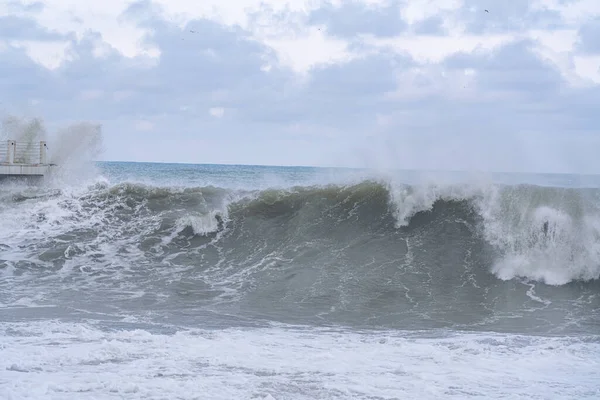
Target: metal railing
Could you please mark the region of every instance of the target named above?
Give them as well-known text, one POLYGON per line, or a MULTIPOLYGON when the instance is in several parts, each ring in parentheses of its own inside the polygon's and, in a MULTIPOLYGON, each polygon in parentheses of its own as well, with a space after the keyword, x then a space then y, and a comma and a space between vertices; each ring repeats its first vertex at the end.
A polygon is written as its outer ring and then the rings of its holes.
POLYGON ((47 163, 47 145, 45 141, 35 142, 18 142, 14 140, 8 140, 6 141, 0 142, 0 163, 7 164, 46 165, 47 163))

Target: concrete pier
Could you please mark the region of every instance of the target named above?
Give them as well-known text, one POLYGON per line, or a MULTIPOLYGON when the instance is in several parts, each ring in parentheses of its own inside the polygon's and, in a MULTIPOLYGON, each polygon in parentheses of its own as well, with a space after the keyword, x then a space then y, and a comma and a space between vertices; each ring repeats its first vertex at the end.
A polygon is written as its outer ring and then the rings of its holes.
POLYGON ((43 178, 51 172, 55 165, 47 163, 47 145, 45 141, 41 141, 37 143, 30 143, 18 142, 14 140, 8 140, 0 144, 0 179, 15 178, 43 178))

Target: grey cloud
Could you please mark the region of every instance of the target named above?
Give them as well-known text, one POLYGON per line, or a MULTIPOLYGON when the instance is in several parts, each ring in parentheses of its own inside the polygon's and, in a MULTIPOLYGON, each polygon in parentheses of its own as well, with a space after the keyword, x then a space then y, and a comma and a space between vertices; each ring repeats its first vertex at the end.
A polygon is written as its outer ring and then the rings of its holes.
POLYGON ((562 77, 559 71, 549 64, 544 62, 531 51, 534 44, 530 41, 524 40, 503 46, 490 57, 478 53, 469 54, 461 53, 451 56, 444 62, 445 66, 451 69, 460 69, 473 68, 479 71, 479 77, 477 81, 478 87, 486 92, 506 92, 519 93, 519 97, 535 100, 543 99, 558 90, 563 83, 562 77))
POLYGON ((424 95, 417 100, 393 100, 385 94, 399 89, 396 75, 413 67, 413 61, 405 57, 383 52, 354 60, 349 63, 315 68, 306 82, 299 83, 293 72, 277 66, 269 72, 261 71, 267 48, 249 39, 241 28, 226 28, 211 21, 195 20, 182 29, 161 19, 160 12, 149 3, 135 3, 122 18, 134 18, 149 31, 145 43, 159 46, 162 54, 155 67, 140 67, 140 59, 129 59, 114 51, 99 59, 93 55, 94 46, 102 37, 92 33, 79 41, 72 40, 70 51, 74 58, 56 71, 49 71, 31 61, 22 50, 13 49, 0 53, 0 101, 23 103, 30 98, 41 98, 40 115, 55 119, 80 119, 104 122, 106 139, 107 158, 127 158, 123 145, 133 146, 145 139, 139 150, 148 159, 164 155, 162 147, 167 139, 175 152, 179 144, 189 154, 200 153, 204 148, 188 149, 194 139, 223 152, 221 162, 251 162, 249 154, 268 162, 312 163, 325 158, 331 149, 352 146, 374 131, 381 136, 393 162, 429 157, 432 165, 456 158, 465 165, 490 160, 498 166, 526 165, 525 161, 513 161, 520 142, 535 143, 531 131, 543 140, 592 130, 597 127, 596 106, 600 93, 598 88, 575 90, 566 87, 559 72, 541 61, 530 51, 532 43, 524 41, 505 46, 493 54, 457 54, 446 60, 440 68, 459 71, 465 68, 477 68, 476 97, 469 100, 458 100, 435 94, 424 95), (136 119, 146 119, 157 125, 156 131, 134 132, 136 119), (101 97, 84 101, 78 96, 84 90, 101 90, 101 97), (226 107, 227 111, 221 120, 208 115, 208 107, 226 107), (390 116, 390 126, 377 126, 377 113, 390 116), (114 98, 115 92, 127 92, 130 96, 119 99, 114 98), (344 136, 339 139, 326 137, 331 132, 344 136), (214 100, 213 92, 223 92, 214 100))
POLYGON ((491 56, 482 53, 454 55, 443 64, 448 69, 476 68, 478 72, 476 83, 476 97, 459 101, 433 96, 420 107, 394 113, 393 124, 380 138, 382 163, 388 166, 405 167, 413 163, 426 163, 432 168, 478 168, 482 166, 498 170, 579 171, 598 171, 598 163, 582 150, 590 146, 581 143, 598 143, 598 138, 592 138, 598 123, 594 105, 600 96, 600 87, 581 89, 569 89, 557 70, 537 58, 530 49, 531 43, 521 42, 505 46, 491 56), (570 143, 566 152, 565 143, 570 143))
POLYGON ((258 44, 245 39, 240 33, 227 31, 221 26, 211 21, 191 21, 183 31, 167 26, 156 27, 153 36, 148 38, 148 42, 156 43, 161 49, 162 53, 159 64, 156 70, 156 78, 169 86, 182 87, 194 90, 208 90, 217 89, 227 85, 234 76, 237 82, 241 81, 261 83, 265 74, 261 69, 263 62, 261 57, 264 48, 258 44))
POLYGON ((155 18, 157 13, 159 13, 163 10, 160 7, 154 4, 149 0, 140 0, 131 2, 122 13, 121 17, 127 19, 142 21, 155 18))
POLYGON ((385 6, 380 7, 368 6, 364 4, 356 2, 343 2, 341 7, 337 8, 329 4, 321 8, 310 13, 307 21, 311 24, 323 24, 327 25, 328 33, 335 36, 348 37, 354 36, 360 34, 372 34, 378 36, 394 36, 406 30, 407 26, 400 17, 400 12, 397 0, 393 1, 385 6))
POLYGON ((4 103, 17 103, 25 101, 30 98, 36 98, 42 91, 50 95, 55 88, 55 76, 47 69, 42 66, 35 63, 28 57, 24 50, 10 47, 0 53, 0 85, 2 89, 0 96, 4 103))
POLYGON ((36 2, 25 4, 21 2, 17 1, 8 1, 7 6, 8 4, 8 8, 11 12, 15 12, 36 13, 41 12, 46 6, 41 2, 36 2))
POLYGON ((580 89, 576 91, 570 91, 565 93, 560 96, 559 101, 554 102, 555 107, 553 111, 557 114, 566 115, 578 122, 562 129, 566 130, 578 131, 588 131, 597 134, 598 120, 598 99, 600 99, 600 85, 580 89))
POLYGON ((11 15, 6 16, 0 16, 0 38, 7 40, 25 40, 50 41, 65 40, 69 36, 50 31, 45 28, 41 27, 38 23, 31 19, 11 15))
MULTIPOLYGON (((72 117, 94 120, 143 119, 169 119, 176 115, 187 121, 194 121, 194 129, 176 128, 183 134, 204 129, 217 129, 219 121, 208 114, 208 108, 217 106, 228 108, 224 121, 237 117, 243 122, 235 130, 244 130, 248 123, 257 123, 255 118, 244 118, 247 114, 246 108, 261 109, 268 115, 272 113, 271 108, 288 95, 282 91, 287 82, 296 81, 292 72, 275 68, 268 73, 261 70, 265 48, 247 38, 244 32, 228 29, 213 22, 204 20, 191 21, 183 30, 156 18, 144 21, 152 29, 146 40, 148 44, 158 44, 162 53, 157 65, 151 68, 140 67, 140 60, 125 58, 115 50, 101 58, 94 57, 94 46, 102 39, 98 33, 91 33, 78 42, 72 41, 69 52, 74 58, 53 72, 36 65, 22 52, 1 53, 4 61, 0 68, 11 92, 0 93, 0 100, 12 99, 14 91, 22 98, 22 108, 28 99, 35 98, 42 100, 39 109, 55 118, 72 117), (86 91, 99 91, 98 98, 81 99, 80 94, 86 91), (213 99, 210 93, 221 90, 225 94, 213 99), (115 100, 119 92, 127 95, 115 100)), ((225 122, 230 129, 234 129, 231 122, 225 122)))
POLYGON ((428 18, 413 25, 412 29, 415 34, 422 35, 442 35, 446 33, 446 30, 443 26, 444 18, 438 16, 428 18))
POLYGON ((465 21, 466 25, 466 29, 470 32, 479 34, 492 33, 503 33, 535 29, 557 29, 564 25, 564 21, 558 12, 546 9, 533 9, 531 0, 514 0, 501 2, 489 0, 465 0, 465 5, 460 13, 461 20, 465 21), (484 12, 487 8, 488 12, 484 12))
MULTIPOLYGON (((158 46, 161 50, 159 64, 147 75, 162 90, 168 92, 185 90, 192 93, 198 91, 197 93, 221 89, 228 86, 247 85, 261 86, 271 79, 270 75, 261 70, 264 63, 264 54, 268 51, 265 47, 250 39, 246 33, 240 29, 229 29, 213 21, 201 19, 191 21, 182 29, 163 20, 151 10, 145 19, 138 23, 151 31, 144 39, 146 44, 158 46)), ((148 12, 148 3, 138 3, 134 5, 136 14, 144 10, 148 12)))
POLYGON ((307 89, 319 96, 339 96, 343 97, 360 95, 364 98, 371 98, 375 95, 388 91, 395 84, 395 70, 413 66, 414 62, 409 58, 396 55, 380 53, 369 57, 359 58, 344 64, 320 67, 314 70, 311 75, 311 85, 307 89))
POLYGON ((357 59, 345 64, 317 67, 311 71, 310 81, 286 96, 279 90, 271 91, 271 96, 265 96, 260 104, 249 104, 244 108, 241 117, 254 121, 271 121, 322 125, 331 127, 349 129, 372 123, 376 112, 383 112, 395 106, 383 96, 387 91, 394 90, 396 83, 396 70, 412 66, 412 60, 398 56, 386 54, 357 59), (263 101, 270 105, 265 107, 263 101))
POLYGON ((94 116, 104 118, 130 116, 141 117, 180 113, 190 118, 194 116, 209 119, 207 108, 215 106, 241 108, 244 101, 257 103, 256 99, 268 92, 274 92, 283 85, 283 80, 293 78, 290 72, 274 70, 269 73, 260 70, 266 48, 246 38, 243 32, 228 29, 211 21, 203 20, 191 21, 183 30, 157 17, 155 9, 148 8, 149 4, 139 3, 128 10, 138 17, 146 11, 146 15, 138 22, 151 32, 144 38, 147 45, 157 45, 161 50, 161 55, 156 66, 149 68, 140 66, 141 59, 126 59, 115 50, 100 60, 93 55, 95 44, 102 38, 97 34, 89 34, 81 41, 72 43, 70 51, 76 57, 56 71, 62 83, 63 95, 68 98, 78 98, 81 91, 90 90, 99 90, 103 92, 99 98, 77 102, 78 113, 86 117, 94 116), (217 102, 211 99, 210 92, 219 91, 233 92, 233 95, 221 96, 217 102), (127 96, 116 100, 114 94, 126 92, 127 96))
POLYGON ((579 35, 578 48, 582 51, 588 53, 596 54, 600 54, 600 17, 596 17, 585 24, 579 29, 579 35))

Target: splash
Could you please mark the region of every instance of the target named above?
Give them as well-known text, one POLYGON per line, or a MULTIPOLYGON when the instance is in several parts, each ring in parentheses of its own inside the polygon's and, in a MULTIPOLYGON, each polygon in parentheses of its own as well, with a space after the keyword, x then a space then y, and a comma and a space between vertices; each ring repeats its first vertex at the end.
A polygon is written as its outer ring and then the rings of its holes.
POLYGON ((20 118, 13 116, 3 118, 1 126, 0 137, 3 140, 13 139, 23 143, 34 143, 38 141, 47 139, 47 133, 41 120, 37 118, 34 118, 30 120, 20 118))
POLYGON ((51 162, 57 165, 57 170, 53 175, 53 179, 63 183, 74 185, 88 181, 98 176, 99 174, 94 162, 103 152, 103 142, 102 129, 100 125, 85 122, 74 124, 58 130, 49 142, 51 162))
POLYGON ((5 140, 12 139, 16 140, 21 151, 22 157, 16 161, 27 163, 36 161, 30 158, 37 148, 39 141, 46 141, 48 146, 48 161, 56 165, 49 182, 59 186, 67 184, 72 185, 87 181, 99 175, 94 163, 103 152, 103 142, 102 129, 100 125, 87 122, 76 123, 59 129, 51 134, 49 134, 41 118, 24 118, 13 116, 3 118, 0 134, 0 139, 5 140))
POLYGON ((15 156, 15 162, 20 163, 32 163, 36 162, 36 153, 39 141, 47 140, 47 133, 41 120, 37 118, 29 120, 22 119, 12 116, 2 119, 0 134, 0 140, 5 141, 10 139, 18 141, 18 150, 15 156))
POLYGON ((436 204, 466 201, 481 219, 480 235, 498 251, 498 258, 490 270, 499 278, 507 281, 517 277, 543 282, 550 285, 560 285, 579 280, 586 281, 598 279, 600 275, 600 210, 595 191, 590 191, 561 188, 547 188, 529 185, 508 186, 483 184, 448 185, 440 184, 412 185, 390 185, 389 189, 392 212, 395 218, 397 228, 408 227, 416 214, 433 210, 436 204))

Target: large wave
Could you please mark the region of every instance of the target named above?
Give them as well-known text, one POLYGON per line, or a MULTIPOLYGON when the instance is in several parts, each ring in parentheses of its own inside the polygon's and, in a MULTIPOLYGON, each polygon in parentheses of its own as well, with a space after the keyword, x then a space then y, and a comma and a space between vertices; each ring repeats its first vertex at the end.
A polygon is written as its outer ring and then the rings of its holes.
POLYGON ((478 234, 497 250, 498 256, 491 270, 501 279, 511 279, 515 277, 523 277, 551 284, 562 284, 575 280, 585 280, 598 279, 600 272, 600 215, 598 191, 593 189, 554 188, 531 185, 482 185, 461 185, 412 187, 406 186, 399 189, 391 189, 391 198, 398 226, 408 225, 415 213, 432 210, 439 202, 467 202, 470 209, 477 213, 480 218, 478 234))
POLYGON ((558 325, 576 330, 575 313, 589 323, 597 318, 598 288, 600 273, 600 190, 501 184, 480 180, 458 182, 450 180, 399 181, 405 175, 353 175, 348 179, 326 174, 326 179, 303 179, 297 170, 212 166, 199 175, 187 167, 143 165, 142 184, 121 165, 114 167, 123 172, 119 179, 99 177, 90 159, 101 142, 101 130, 80 125, 67 128, 63 145, 82 149, 75 159, 59 156, 70 152, 52 145, 51 149, 63 164, 58 172, 41 186, 31 187, 12 182, 1 184, 0 198, 0 290, 0 304, 59 304, 76 308, 88 301, 87 310, 111 313, 97 308, 106 302, 123 307, 151 309, 153 313, 199 318, 203 312, 215 312, 219 315, 257 316, 297 323, 304 320, 419 328, 444 326, 518 330, 525 325, 546 333, 558 325), (168 184, 172 179, 187 186, 168 184))
MULTIPOLYGON (((163 235, 161 244, 182 235, 205 237, 216 235, 240 240, 243 235, 264 240, 273 250, 306 242, 329 241, 332 250, 352 246, 356 240, 372 238, 376 235, 390 235, 405 243, 417 230, 430 229, 431 247, 445 247, 445 243, 461 239, 464 243, 479 240, 490 247, 495 257, 488 269, 501 279, 522 277, 558 286, 576 280, 591 280, 600 278, 600 211, 598 205, 598 191, 590 189, 551 188, 527 185, 511 186, 444 185, 410 186, 370 180, 347 186, 331 185, 248 191, 239 191, 214 187, 179 188, 159 187, 130 183, 112 185, 102 182, 77 193, 54 189, 28 197, 24 192, 5 193, 1 201, 6 227, 10 227, 13 237, 48 238, 57 235, 76 234, 92 228, 98 235, 133 233, 139 227, 157 226, 152 235, 163 235), (462 224, 469 229, 458 231, 454 227, 462 224), (9 215, 8 208, 21 210, 9 215)), ((142 244, 146 238, 139 232, 137 238, 142 244)), ((480 250, 489 252, 482 243, 480 250)))

